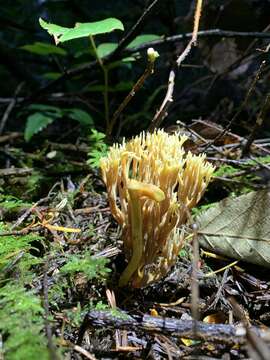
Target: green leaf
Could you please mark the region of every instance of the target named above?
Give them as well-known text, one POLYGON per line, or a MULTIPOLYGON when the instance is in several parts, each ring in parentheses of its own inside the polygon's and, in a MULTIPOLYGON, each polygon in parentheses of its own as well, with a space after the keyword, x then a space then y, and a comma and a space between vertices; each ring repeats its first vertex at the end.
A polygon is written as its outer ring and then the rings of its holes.
POLYGON ((49 55, 53 54, 57 55, 66 56, 67 54, 66 50, 63 49, 51 44, 39 42, 35 42, 34 44, 25 45, 21 47, 20 48, 26 51, 39 55, 49 55))
POLYGON ((62 110, 59 108, 55 106, 40 104, 33 104, 29 106, 28 109, 31 110, 46 112, 48 114, 53 114, 53 116, 57 117, 61 117, 62 115, 62 110))
POLYGON ((157 40, 161 38, 161 36, 153 34, 143 34, 145 35, 140 35, 135 38, 128 46, 128 48, 131 48, 136 47, 144 43, 151 42, 149 41, 157 40))
POLYGON ((227 198, 205 212, 196 219, 199 226, 198 237, 201 246, 213 252, 226 256, 238 259, 255 264, 270 268, 270 193, 266 189, 261 191, 253 192, 234 198, 227 198))
POLYGON ((55 120, 55 117, 45 114, 38 112, 37 112, 33 114, 29 116, 28 116, 25 129, 24 134, 25 141, 29 141, 33 136, 33 135, 38 133, 45 128, 55 120))
POLYGON ((108 55, 116 49, 117 45, 117 43, 101 43, 97 48, 98 57, 101 58, 102 58, 108 55))
POLYGON ((52 24, 48 23, 41 18, 39 18, 39 23, 42 28, 48 31, 49 34, 55 36, 59 36, 64 34, 70 30, 71 28, 62 27, 58 25, 54 24, 52 24))
POLYGON ((77 23, 74 28, 67 28, 59 26, 54 24, 50 24, 41 19, 39 21, 42 28, 46 29, 50 35, 54 36, 56 44, 60 42, 63 43, 63 42, 79 38, 97 35, 106 33, 110 32, 114 30, 125 30, 121 21, 115 18, 110 18, 103 20, 95 22, 89 23, 77 23))
POLYGON ((80 109, 74 108, 72 109, 67 109, 66 112, 67 116, 72 119, 79 122, 82 125, 86 126, 93 125, 93 120, 92 116, 85 111, 80 109))

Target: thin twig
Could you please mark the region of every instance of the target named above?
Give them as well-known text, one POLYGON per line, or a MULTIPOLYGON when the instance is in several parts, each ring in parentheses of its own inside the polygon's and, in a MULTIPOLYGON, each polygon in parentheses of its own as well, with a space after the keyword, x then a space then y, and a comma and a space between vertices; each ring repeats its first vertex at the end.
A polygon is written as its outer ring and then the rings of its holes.
POLYGON ((121 39, 116 49, 110 55, 108 62, 110 62, 118 58, 121 53, 131 42, 139 34, 147 20, 151 16, 153 11, 161 0, 155 0, 150 3, 150 4, 143 12, 139 19, 137 21, 132 27, 129 31, 126 36, 121 39))
POLYGON ((116 121, 125 108, 131 100, 143 85, 146 80, 154 71, 154 65, 155 61, 148 53, 148 61, 147 66, 144 72, 141 76, 137 81, 130 92, 129 93, 125 98, 118 108, 114 113, 107 129, 107 136, 110 136, 115 125, 116 121))
POLYGON ((25 176, 30 175, 33 171, 33 169, 31 168, 15 168, 11 167, 11 168, 4 169, 0 169, 0 177, 19 176, 25 176))
POLYGON ((202 0, 197 0, 196 8, 195 10, 193 30, 191 39, 182 53, 178 57, 175 64, 173 69, 169 72, 168 88, 165 96, 160 107, 157 112, 152 121, 150 127, 150 131, 152 131, 159 126, 166 116, 167 116, 169 107, 173 101, 173 96, 176 73, 174 68, 179 68, 182 63, 190 52, 193 45, 196 45, 199 25, 202 7, 202 0))
POLYGON ((252 130, 242 150, 242 156, 244 156, 248 154, 250 150, 252 144, 256 137, 259 130, 263 125, 265 121, 266 115, 270 107, 270 93, 268 93, 265 98, 261 109, 256 119, 256 121, 252 130))
POLYGON ((262 71, 266 64, 266 61, 263 61, 260 65, 250 86, 248 89, 247 93, 244 100, 239 107, 237 111, 227 125, 223 130, 223 131, 218 134, 214 139, 205 146, 204 151, 205 151, 212 145, 217 141, 223 137, 230 129, 232 125, 238 117, 239 115, 243 110, 247 104, 250 97, 252 93, 255 88, 255 86, 258 81, 262 71))
POLYGON ((158 128, 163 120, 167 115, 167 110, 171 102, 173 102, 173 95, 175 80, 175 69, 171 69, 169 76, 168 82, 168 86, 166 94, 162 103, 159 110, 157 112, 153 119, 151 124, 148 130, 149 132, 153 132, 155 128, 158 128))
POLYGON ((17 96, 19 93, 24 84, 24 82, 21 82, 17 87, 15 91, 14 97, 10 102, 5 112, 4 113, 0 123, 0 135, 2 134, 8 119, 12 111, 16 104, 16 100, 17 96))
POLYGON ((191 309, 192 315, 194 322, 193 330, 194 334, 194 338, 196 338, 198 329, 197 323, 199 319, 199 309, 198 311, 199 303, 199 285, 198 280, 199 248, 198 238, 197 231, 197 225, 193 223, 192 227, 193 233, 192 243, 193 241, 193 254, 192 271, 192 275, 191 292, 192 298, 191 309))
POLYGON ((51 360, 59 360, 59 358, 56 352, 56 348, 53 342, 52 337, 52 331, 49 320, 50 313, 49 310, 48 289, 48 278, 47 274, 48 270, 48 263, 46 260, 45 265, 43 281, 43 288, 44 302, 44 306, 45 320, 44 318, 46 333, 48 341, 48 348, 51 360))
MULTIPOLYGON (((212 37, 221 38, 245 38, 266 39, 270 39, 270 32, 244 32, 230 31, 219 29, 210 29, 206 30, 198 31, 197 38, 208 38, 206 37, 214 38, 212 37)), ((150 41, 137 46, 124 50, 123 54, 127 55, 135 52, 139 52, 149 47, 153 47, 157 48, 164 45, 169 44, 178 43, 186 40, 192 38, 194 32, 185 33, 181 34, 150 41)))
MULTIPOLYGON (((142 45, 128 49, 123 50, 133 39, 133 37, 128 38, 128 42, 125 41, 125 43, 120 52, 119 48, 121 43, 121 41, 115 51, 106 57, 103 58, 104 63, 107 64, 113 61, 120 59, 125 55, 142 51, 150 47, 156 47, 170 43, 175 43, 187 40, 188 39, 193 37, 193 33, 183 33, 183 34, 167 37, 142 44, 142 45)), ((96 60, 71 69, 67 69, 64 74, 57 79, 49 83, 37 90, 28 97, 22 100, 24 103, 28 103, 38 98, 43 94, 47 92, 65 80, 72 78, 85 72, 88 72, 98 65, 98 61, 96 60)), ((197 37, 220 37, 237 38, 235 37, 269 39, 270 37, 270 32, 243 32, 229 31, 218 29, 208 29, 210 30, 198 31, 197 37)))
POLYGON ((269 350, 267 346, 264 342, 258 335, 250 326, 249 321, 244 311, 234 298, 230 298, 229 300, 231 305, 232 305, 234 315, 243 322, 246 332, 246 336, 248 344, 248 349, 250 353, 251 351, 254 356, 251 357, 254 358, 262 360, 268 360, 269 358, 269 350))

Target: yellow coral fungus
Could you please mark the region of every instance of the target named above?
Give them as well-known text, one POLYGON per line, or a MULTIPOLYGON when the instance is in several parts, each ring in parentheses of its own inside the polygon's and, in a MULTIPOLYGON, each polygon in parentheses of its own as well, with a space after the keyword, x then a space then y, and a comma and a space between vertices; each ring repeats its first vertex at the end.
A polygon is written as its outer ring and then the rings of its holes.
POLYGON ((206 189, 214 170, 213 166, 205 161, 205 155, 196 156, 189 152, 185 153, 183 146, 188 137, 176 133, 172 135, 160 130, 152 133, 142 133, 129 141, 121 144, 116 144, 111 147, 107 157, 101 159, 101 167, 103 179, 107 187, 108 197, 112 214, 123 230, 123 236, 124 250, 129 262, 127 267, 120 278, 120 286, 124 286, 129 282, 135 287, 142 287, 165 276, 175 261, 184 241, 183 225, 187 222, 188 213, 198 202, 206 189))

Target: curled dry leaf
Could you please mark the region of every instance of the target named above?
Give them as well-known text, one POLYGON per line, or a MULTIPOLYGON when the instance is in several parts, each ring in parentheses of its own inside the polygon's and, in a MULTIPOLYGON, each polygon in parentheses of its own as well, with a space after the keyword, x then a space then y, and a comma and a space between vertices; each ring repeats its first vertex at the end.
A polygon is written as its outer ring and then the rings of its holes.
POLYGON ((228 198, 220 202, 214 207, 209 209, 203 213, 196 219, 199 226, 199 233, 198 231, 199 241, 201 246, 216 253, 266 267, 270 269, 270 192, 266 190, 262 190, 254 192, 235 198, 228 198))

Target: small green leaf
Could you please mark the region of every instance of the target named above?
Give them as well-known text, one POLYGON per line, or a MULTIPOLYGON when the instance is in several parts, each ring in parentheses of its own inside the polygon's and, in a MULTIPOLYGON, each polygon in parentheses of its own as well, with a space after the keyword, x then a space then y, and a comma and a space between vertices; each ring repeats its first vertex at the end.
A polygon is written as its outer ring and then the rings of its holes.
POLYGON ((102 58, 108 55, 116 49, 117 45, 117 43, 101 43, 97 48, 98 57, 101 58, 102 58))
POLYGON ((72 119, 79 122, 82 125, 86 126, 93 125, 93 119, 90 114, 83 110, 75 108, 71 109, 66 110, 67 116, 72 119))
POLYGON ((110 32, 114 30, 125 30, 121 21, 115 18, 109 18, 107 19, 90 23, 77 23, 74 28, 67 28, 59 26, 54 24, 50 24, 41 19, 39 20, 41 27, 47 30, 49 34, 54 36, 56 44, 60 42, 64 43, 63 42, 79 38, 97 35, 98 34, 102 34, 110 32))
POLYGON ((26 51, 39 55, 49 55, 53 54, 57 55, 66 56, 67 54, 66 50, 65 50, 54 45, 40 42, 35 42, 35 43, 27 45, 25 45, 21 47, 20 48, 26 51))
POLYGON ((71 28, 62 27, 58 25, 54 24, 51 24, 46 22, 41 18, 39 18, 39 23, 42 28, 48 31, 49 34, 55 36, 59 36, 64 34, 70 30, 71 28))
POLYGON ((149 41, 157 40, 161 38, 161 36, 153 34, 143 34, 145 35, 140 35, 135 38, 128 46, 128 48, 131 48, 136 47, 144 43, 151 42, 149 41))
POLYGON ((41 112, 36 112, 28 117, 27 120, 25 129, 24 134, 25 141, 29 141, 33 136, 33 135, 38 133, 45 128, 55 120, 55 117, 49 116, 47 114, 39 113, 41 112))

